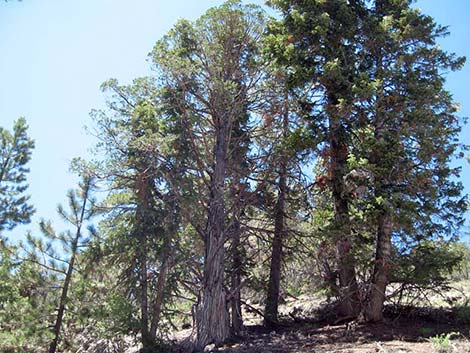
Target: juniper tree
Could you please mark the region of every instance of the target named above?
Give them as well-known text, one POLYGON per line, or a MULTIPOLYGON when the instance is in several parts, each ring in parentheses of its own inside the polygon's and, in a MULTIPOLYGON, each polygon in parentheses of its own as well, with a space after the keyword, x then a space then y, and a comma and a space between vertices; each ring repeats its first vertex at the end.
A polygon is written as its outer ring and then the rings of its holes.
POLYGON ((152 54, 153 59, 166 84, 181 93, 178 105, 181 118, 185 123, 191 146, 197 164, 195 169, 202 180, 202 191, 199 195, 200 204, 207 207, 205 226, 199 228, 205 244, 202 286, 196 316, 196 330, 195 345, 196 349, 202 349, 211 342, 218 344, 226 340, 229 335, 229 319, 224 282, 225 242, 227 238, 227 201, 225 196, 229 174, 229 157, 233 152, 231 148, 231 140, 235 128, 245 129, 242 123, 255 100, 255 90, 260 71, 257 61, 258 50, 257 43, 261 37, 263 29, 261 25, 262 13, 258 8, 251 6, 242 6, 238 1, 230 1, 218 8, 213 8, 195 22, 181 21, 156 46, 152 54))

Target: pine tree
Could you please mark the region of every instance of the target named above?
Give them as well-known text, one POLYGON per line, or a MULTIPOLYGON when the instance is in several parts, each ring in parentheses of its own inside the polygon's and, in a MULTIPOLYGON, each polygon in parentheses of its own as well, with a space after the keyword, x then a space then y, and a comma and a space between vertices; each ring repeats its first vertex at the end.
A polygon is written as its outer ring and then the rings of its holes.
MULTIPOLYGON (((76 267, 77 257, 81 249, 83 250, 90 238, 85 236, 83 228, 97 213, 96 202, 91 195, 93 191, 93 181, 92 177, 84 176, 78 192, 72 191, 68 192, 68 197, 70 212, 68 212, 61 206, 58 207, 58 212, 62 218, 75 228, 75 233, 67 232, 58 235, 52 227, 52 225, 43 221, 40 223, 44 236, 51 240, 60 240, 68 257, 64 260, 55 252, 53 248, 49 247, 49 251, 43 253, 51 259, 49 267, 58 269, 65 264, 65 276, 60 287, 61 288, 56 317, 53 327, 53 338, 49 346, 48 353, 56 353, 60 340, 64 317, 69 296, 69 292, 76 267)), ((33 243, 38 244, 39 240, 34 241, 31 237, 33 243)), ((92 228, 89 229, 93 232, 92 228)), ((47 264, 42 265, 47 266, 47 264)))
POLYGON ((2 240, 0 246, 0 352, 23 352, 28 353, 37 352, 38 347, 47 347, 52 337, 48 324, 51 322, 55 296, 52 292, 58 283, 55 274, 37 263, 34 256, 25 255, 19 246, 10 245, 2 240))
POLYGON ((16 225, 29 223, 31 217, 34 212, 34 208, 28 203, 30 197, 24 194, 28 187, 26 183, 26 176, 30 169, 26 166, 30 159, 32 150, 34 147, 34 142, 28 137, 27 132, 28 127, 24 118, 20 118, 14 124, 12 133, 0 127, 0 232, 13 229, 16 225))
MULTIPOLYGON (((130 85, 122 86, 115 80, 109 80, 103 84, 103 88, 110 96, 107 111, 94 111, 93 116, 98 129, 100 142, 96 148, 105 154, 103 162, 95 161, 94 171, 108 186, 110 191, 106 203, 109 211, 101 228, 104 234, 102 248, 104 260, 118 263, 119 281, 129 299, 139 312, 139 330, 144 348, 149 349, 157 345, 157 335, 162 331, 160 325, 165 305, 170 302, 174 289, 171 283, 179 268, 174 265, 176 255, 174 245, 181 227, 179 205, 183 197, 184 191, 184 156, 181 152, 182 146, 179 126, 174 120, 172 109, 166 99, 170 99, 167 91, 158 89, 153 79, 149 77, 137 79, 130 85)), ((184 260, 180 265, 184 268, 184 260)))

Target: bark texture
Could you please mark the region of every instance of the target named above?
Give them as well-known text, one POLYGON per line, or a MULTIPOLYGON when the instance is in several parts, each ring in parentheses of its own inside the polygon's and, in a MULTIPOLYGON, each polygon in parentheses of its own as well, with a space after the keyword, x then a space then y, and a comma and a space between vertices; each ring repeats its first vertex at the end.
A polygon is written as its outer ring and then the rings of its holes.
POLYGON ((208 218, 205 231, 205 253, 203 286, 197 310, 196 321, 196 328, 197 338, 195 344, 195 350, 202 350, 210 343, 221 344, 229 338, 229 317, 224 286, 224 252, 225 232, 224 226, 225 218, 225 206, 223 194, 227 165, 227 152, 229 124, 227 117, 221 116, 217 118, 216 133, 216 144, 214 148, 215 161, 214 170, 211 177, 211 185, 208 218))
POLYGON ((243 329, 243 321, 241 303, 241 285, 242 267, 241 240, 241 230, 239 218, 239 207, 233 212, 236 213, 232 229, 232 263, 231 286, 231 321, 232 333, 236 335, 243 329))
POLYGON ((285 165, 281 169, 281 173, 279 183, 279 193, 276 205, 275 220, 275 225, 271 256, 270 271, 266 302, 264 324, 268 327, 275 325, 278 320, 278 312, 282 262, 283 244, 283 240, 286 234, 285 223, 285 205, 286 183, 286 169, 285 165))
MULTIPOLYGON (((273 236, 269 279, 266 300, 264 323, 266 327, 274 326, 278 320, 278 312, 283 252, 283 242, 287 235, 285 215, 287 188, 287 178, 288 174, 287 165, 287 156, 285 153, 281 157, 279 173, 278 190, 278 198, 275 207, 274 215, 275 219, 274 238, 273 236)), ((288 137, 289 129, 289 120, 288 95, 286 94, 284 98, 282 129, 282 133, 284 138, 288 137)))
POLYGON ((392 222, 390 214, 387 210, 382 210, 379 216, 375 262, 367 309, 366 314, 366 320, 373 322, 383 321, 383 309, 385 298, 386 287, 388 283, 388 279, 391 261, 391 250, 392 246, 391 242, 392 228, 392 222))
POLYGON ((351 231, 349 216, 349 204, 345 190, 344 181, 345 173, 347 166, 348 149, 345 140, 345 132, 341 124, 333 119, 330 119, 331 136, 330 137, 331 159, 331 171, 332 193, 334 201, 334 216, 337 228, 336 245, 337 272, 339 279, 340 316, 353 317, 359 314, 360 310, 360 304, 358 298, 358 288, 354 260, 351 252, 352 248, 351 231))

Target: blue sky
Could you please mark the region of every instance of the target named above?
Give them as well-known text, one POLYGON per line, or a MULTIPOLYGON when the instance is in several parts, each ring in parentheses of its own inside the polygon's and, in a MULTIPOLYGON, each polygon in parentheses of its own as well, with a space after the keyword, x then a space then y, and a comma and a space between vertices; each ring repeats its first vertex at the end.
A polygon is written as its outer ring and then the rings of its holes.
MULTIPOLYGON (((90 109, 103 107, 104 100, 99 88, 102 82, 112 77, 123 83, 150 73, 146 57, 156 41, 180 18, 195 19, 210 7, 222 4, 222 0, 73 0, 30 0, 5 2, 0 0, 0 126, 10 128, 17 117, 25 116, 30 126, 30 134, 36 141, 31 167, 29 191, 37 211, 33 224, 16 229, 13 234, 18 237, 27 229, 38 229, 34 224, 40 217, 57 220, 55 209, 58 203, 64 202, 66 190, 75 187, 76 179, 68 170, 69 162, 76 156, 91 157, 88 149, 93 146, 94 138, 85 132, 84 125, 92 126, 89 116, 90 109)), ((439 24, 450 25, 451 36, 442 41, 442 48, 470 57, 470 0, 421 0, 415 5, 434 17, 439 24)), ((470 116, 470 62, 463 70, 449 75, 447 87, 462 106, 461 116, 470 116)), ((467 163, 462 177, 468 193, 470 193, 470 169, 467 163)), ((470 127, 466 126, 461 139, 470 144, 470 127)), ((265 1, 258 0, 249 2, 261 4, 265 1)))

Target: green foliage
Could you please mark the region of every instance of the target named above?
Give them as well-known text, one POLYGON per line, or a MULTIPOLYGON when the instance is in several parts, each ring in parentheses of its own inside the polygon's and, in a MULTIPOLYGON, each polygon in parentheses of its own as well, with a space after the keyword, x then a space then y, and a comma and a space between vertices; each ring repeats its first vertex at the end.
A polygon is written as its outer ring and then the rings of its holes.
MULTIPOLYGON (((281 13, 281 18, 270 22, 266 39, 266 50, 280 67, 287 67, 291 92, 299 98, 301 114, 314 138, 310 146, 314 151, 323 150, 319 159, 325 170, 316 179, 319 194, 315 204, 323 204, 333 196, 348 203, 348 223, 352 232, 354 264, 365 280, 372 271, 379 216, 385 213, 393 220, 392 234, 396 257, 388 264, 391 278, 425 287, 445 283, 449 270, 456 267, 461 258, 446 241, 457 237, 466 207, 466 197, 462 195, 463 186, 456 178, 460 170, 450 167, 451 160, 460 156, 461 146, 457 140, 461 125, 452 97, 444 88, 444 72, 461 68, 465 59, 443 51, 436 41, 447 33, 446 28, 437 25, 432 18, 411 7, 409 2, 318 1, 306 2, 276 0, 268 3, 281 13), (347 153, 347 163, 340 164, 339 154, 332 147, 343 143, 343 153, 347 153), (344 188, 338 193, 338 185, 344 188)), ((330 207, 330 218, 321 206, 313 211, 313 222, 321 227, 326 239, 333 243, 339 234, 347 236, 344 225, 338 224, 330 207)), ((333 269, 336 261, 333 250, 322 254, 333 269)))
POLYGON ((37 347, 45 347, 51 336, 48 324, 51 318, 50 314, 52 310, 53 300, 49 292, 50 285, 54 282, 54 278, 34 263, 27 261, 21 262, 18 253, 18 249, 2 242, 0 246, 0 352, 23 352, 28 353, 38 352, 37 347))
POLYGON ((399 283, 411 283, 424 288, 436 288, 440 284, 445 284, 448 280, 453 272, 459 265, 461 261, 461 253, 455 249, 454 244, 443 241, 423 241, 409 249, 400 253, 396 253, 396 257, 394 263, 396 267, 392 273, 391 281, 399 283))
POLYGON ((459 254, 462 259, 458 266, 454 271, 451 276, 452 280, 460 281, 465 280, 470 280, 470 248, 468 244, 463 242, 458 242, 453 245, 454 251, 459 254))
MULTIPOLYGON (((34 352, 36 347, 45 347, 52 336, 47 325, 53 322, 60 295, 68 280, 62 333, 64 353, 82 346, 81 337, 121 340, 125 336, 141 337, 152 328, 158 333, 145 348, 147 353, 167 350, 162 340, 171 328, 187 321, 203 282, 210 203, 215 193, 220 193, 223 236, 229 238, 238 223, 240 245, 224 244, 229 255, 237 249, 242 261, 240 268, 243 297, 260 303, 265 289, 281 181, 285 180, 285 206, 281 213, 286 233, 282 248, 283 274, 281 296, 318 292, 339 295, 340 244, 351 246, 345 252, 357 275, 361 300, 367 301, 375 274, 379 224, 388 215, 393 238, 388 242, 391 258, 383 261, 388 282, 397 286, 400 298, 416 298, 406 291, 441 289, 450 278, 469 279, 470 248, 456 242, 467 202, 458 179, 460 171, 449 164, 464 148, 457 140, 461 125, 452 96, 445 90, 444 72, 461 68, 465 59, 442 51, 436 42, 448 31, 411 6, 409 1, 368 1, 324 0, 309 1, 273 0, 268 2, 281 13, 278 19, 267 20, 261 8, 232 0, 212 9, 196 21, 180 20, 155 46, 149 56, 157 76, 139 78, 124 86, 112 78, 101 86, 107 97, 107 109, 92 111, 99 141, 95 154, 104 158, 89 163, 76 159, 73 168, 99 180, 109 192, 100 208, 83 190, 67 194, 70 212, 59 206, 58 213, 78 231, 57 233, 49 222, 41 221, 42 239, 29 234, 22 250, 0 243, 0 350, 34 352), (224 175, 216 186, 212 185, 217 156, 214 152, 222 130, 225 134, 224 175), (97 230, 84 235, 81 226, 101 211, 106 210, 97 230)), ((34 210, 28 203, 26 177, 33 144, 24 119, 17 120, 12 133, 0 128, 0 232, 28 222, 34 210)), ((449 350, 452 333, 429 339, 438 349, 449 350)), ((235 261, 227 256, 219 273, 233 274, 235 261)), ((455 308, 461 323, 469 323, 468 305, 455 308)))
POLYGON ((453 309, 454 312, 459 322, 460 323, 464 325, 470 325, 470 303, 468 299, 463 302, 463 303, 456 305, 453 309))
POLYGON ((459 333, 453 332, 449 332, 451 333, 445 333, 431 337, 426 340, 431 343, 434 349, 439 353, 449 353, 454 351, 454 346, 450 340, 454 337, 459 336, 459 333))
POLYGON ((422 336, 427 337, 431 335, 434 331, 435 330, 431 327, 421 327, 419 330, 419 334, 422 336))
POLYGON ((12 133, 0 127, 0 233, 4 230, 12 230, 16 225, 28 223, 32 214, 34 213, 34 208, 28 204, 29 196, 24 194, 28 186, 26 183, 26 176, 29 171, 27 164, 31 157, 31 152, 34 147, 34 141, 28 137, 27 132, 28 126, 24 118, 20 118, 14 124, 12 133))

